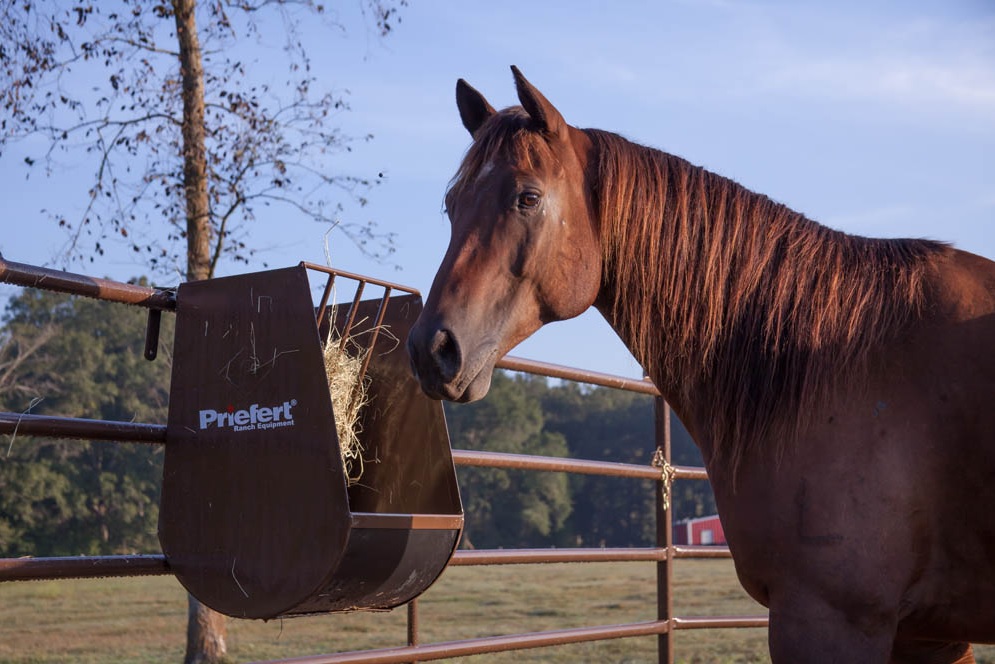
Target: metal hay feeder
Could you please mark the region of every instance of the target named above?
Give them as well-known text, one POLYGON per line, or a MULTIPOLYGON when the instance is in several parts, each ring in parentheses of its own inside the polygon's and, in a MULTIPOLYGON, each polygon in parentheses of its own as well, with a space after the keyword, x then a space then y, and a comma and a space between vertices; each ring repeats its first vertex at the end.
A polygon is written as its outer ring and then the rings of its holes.
POLYGON ((182 284, 176 294, 176 325, 159 528, 159 538, 171 570, 189 592, 211 608, 237 618, 264 618, 356 609, 388 609, 406 603, 424 591, 444 569, 456 547, 464 521, 442 406, 424 396, 409 371, 406 350, 395 340, 404 339, 422 307, 420 296, 401 287, 304 263, 297 267, 182 284), (368 344, 369 401, 359 418, 365 462, 361 479, 347 488, 320 344, 333 324, 340 338, 368 344), (328 299, 336 278, 358 281, 354 302, 332 320, 328 299), (324 293, 316 310, 310 293, 309 274, 326 274, 324 293), (381 299, 360 301, 367 284, 384 288, 381 299), (390 297, 397 288, 408 293, 390 297))

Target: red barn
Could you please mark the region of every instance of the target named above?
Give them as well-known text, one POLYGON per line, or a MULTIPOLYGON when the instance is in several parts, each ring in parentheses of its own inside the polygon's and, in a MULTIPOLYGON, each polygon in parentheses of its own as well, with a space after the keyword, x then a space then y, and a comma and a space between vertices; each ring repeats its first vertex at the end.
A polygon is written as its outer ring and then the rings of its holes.
POLYGON ((673 544, 701 545, 725 545, 726 541, 721 523, 718 515, 711 515, 702 517, 682 520, 675 523, 673 527, 673 544))

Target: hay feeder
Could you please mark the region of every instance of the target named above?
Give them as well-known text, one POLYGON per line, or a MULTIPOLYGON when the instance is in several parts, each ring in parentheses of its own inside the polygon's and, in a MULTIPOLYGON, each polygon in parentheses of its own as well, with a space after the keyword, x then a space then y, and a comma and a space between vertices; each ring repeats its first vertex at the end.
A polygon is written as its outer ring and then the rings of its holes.
POLYGON ((264 618, 361 609, 389 609, 410 601, 432 584, 452 558, 464 521, 442 405, 423 396, 409 371, 403 341, 421 308, 420 295, 400 286, 303 263, 297 267, 182 284, 176 293, 177 315, 159 528, 159 539, 171 569, 189 592, 211 608, 233 617, 264 618), (333 342, 359 362, 358 381, 366 386, 365 403, 356 417, 359 468, 345 468, 325 368, 324 350, 333 342), (345 284, 356 285, 353 301, 333 308, 328 299, 345 284), (311 294, 311 278, 324 279, 324 291, 316 307, 311 294), (383 290, 380 299, 362 300, 364 290, 371 286, 383 290))

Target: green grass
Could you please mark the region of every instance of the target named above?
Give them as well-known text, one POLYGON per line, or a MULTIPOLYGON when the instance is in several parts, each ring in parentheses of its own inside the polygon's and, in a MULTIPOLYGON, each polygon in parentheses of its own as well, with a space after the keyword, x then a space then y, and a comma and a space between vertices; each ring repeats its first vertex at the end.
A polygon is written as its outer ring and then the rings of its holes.
MULTIPOLYGON (((142 578, 0 584, 0 663, 37 664, 60 662, 115 664, 182 661, 186 621, 186 593, 172 577, 142 578)), ((655 565, 646 563, 452 567, 420 600, 421 643, 501 634, 652 620, 656 616, 655 565)), ((228 646, 232 662, 246 662, 366 648, 401 646, 406 640, 404 608, 390 612, 319 616, 270 621, 229 620, 228 646)), ((675 565, 675 615, 763 614, 763 610, 740 590, 730 561, 676 561, 675 565)), ((718 664, 769 662, 764 629, 684 630, 674 634, 677 662, 718 664)), ((655 636, 447 660, 495 663, 656 662, 655 636)), ((995 648, 977 648, 978 662, 995 664, 995 648)))

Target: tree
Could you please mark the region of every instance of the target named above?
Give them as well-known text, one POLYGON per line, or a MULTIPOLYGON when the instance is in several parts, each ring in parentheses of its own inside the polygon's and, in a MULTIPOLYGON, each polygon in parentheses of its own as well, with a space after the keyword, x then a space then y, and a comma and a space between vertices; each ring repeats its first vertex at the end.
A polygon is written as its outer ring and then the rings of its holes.
MULTIPOLYGON (((0 159, 9 154, 8 146, 30 137, 38 152, 24 158, 28 175, 55 172, 65 160, 82 159, 93 168, 93 183, 82 195, 83 212, 77 216, 53 207, 45 210, 66 233, 66 261, 95 261, 113 241, 126 245, 155 269, 201 278, 212 276, 223 257, 247 263, 257 249, 248 240, 252 223, 261 207, 284 206, 291 212, 335 227, 371 255, 390 253, 392 238, 372 225, 338 220, 344 198, 365 204, 365 194, 380 176, 344 174, 334 161, 359 141, 332 126, 336 117, 349 109, 346 91, 327 89, 312 69, 308 54, 308 25, 317 16, 328 30, 345 30, 334 15, 314 0, 171 0, 118 0, 114 2, 35 0, 0 0, 5 21, 0 22, 0 94, 5 112, 0 122, 0 159), (267 50, 264 63, 254 53, 275 33, 283 40, 283 48, 267 50)), ((406 0, 356 0, 371 28, 384 37, 391 31, 406 0)))
MULTIPOLYGON (((362 201, 361 191, 370 178, 331 174, 323 158, 349 149, 350 139, 324 124, 347 105, 341 95, 319 91, 302 38, 300 16, 325 15, 324 6, 312 0, 171 0, 119 0, 116 4, 77 0, 71 3, 2 0, 5 20, 0 23, 0 88, 6 115, 0 122, 0 149, 19 137, 42 136, 48 145, 42 157, 24 159, 29 169, 39 162, 52 169, 55 155, 84 147, 97 163, 84 214, 79 219, 53 212, 58 224, 69 232, 68 257, 101 256, 109 238, 121 239, 154 266, 181 268, 188 281, 212 277, 222 256, 247 262, 255 250, 247 243, 245 225, 254 218, 257 205, 283 204, 311 218, 337 226, 362 248, 390 247, 391 237, 378 234, 372 225, 340 224, 335 197, 344 191, 362 201), (237 39, 261 36, 262 12, 269 11, 282 21, 288 73, 284 90, 249 78, 251 66, 238 56, 237 39), (105 82, 96 89, 73 87, 80 80, 105 82), (166 230, 164 237, 150 221, 156 217, 166 230)), ((217 662, 225 657, 224 620, 191 598, 186 662, 217 662)), ((365 0, 361 5, 385 36, 406 0, 365 0)))
MULTIPOLYGON (((0 409, 124 421, 163 421, 166 414, 170 368, 168 351, 154 364, 143 359, 146 314, 138 309, 29 289, 10 301, 4 322, 0 363, 12 367, 6 374, 6 387, 0 394, 0 409)), ((158 446, 36 439, 13 436, 0 452, 0 556, 39 555, 121 554, 155 550, 162 452, 158 446)), ((171 335, 171 321, 166 319, 162 337, 168 342, 171 335)))

